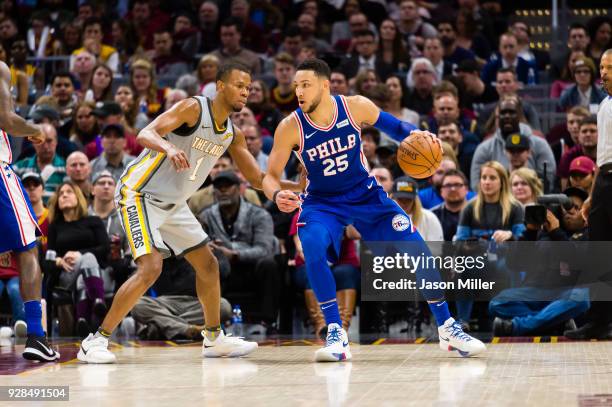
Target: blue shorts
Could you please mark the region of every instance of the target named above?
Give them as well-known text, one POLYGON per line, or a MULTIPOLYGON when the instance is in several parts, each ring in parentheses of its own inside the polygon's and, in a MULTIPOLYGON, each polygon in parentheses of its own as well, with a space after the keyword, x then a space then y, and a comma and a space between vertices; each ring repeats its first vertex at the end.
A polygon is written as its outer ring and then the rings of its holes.
POLYGON ((393 201, 376 181, 373 176, 365 180, 353 190, 347 193, 330 196, 307 194, 303 201, 300 215, 298 221, 298 231, 300 238, 309 231, 309 225, 316 224, 322 225, 329 232, 331 243, 327 253, 328 260, 332 262, 337 261, 345 227, 350 224, 354 225, 361 235, 363 241, 377 242, 390 241, 422 241, 421 237, 414 227, 410 219, 397 203, 393 201))
POLYGON ((0 253, 9 251, 22 252, 35 247, 37 243, 36 239, 40 232, 34 211, 27 195, 17 175, 8 164, 0 161, 0 225, 2 225, 2 230, 0 234, 0 253))

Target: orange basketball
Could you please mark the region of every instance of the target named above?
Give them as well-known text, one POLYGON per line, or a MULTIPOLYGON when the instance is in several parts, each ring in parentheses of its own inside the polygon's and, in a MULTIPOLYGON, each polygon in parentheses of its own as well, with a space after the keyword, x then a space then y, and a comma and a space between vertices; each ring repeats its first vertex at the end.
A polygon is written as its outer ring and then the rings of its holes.
POLYGON ((443 152, 440 145, 432 140, 430 137, 422 133, 416 133, 405 138, 400 144, 397 155, 398 164, 405 173, 409 176, 416 179, 421 179, 429 177, 434 174, 436 170, 439 166, 442 160, 443 152))

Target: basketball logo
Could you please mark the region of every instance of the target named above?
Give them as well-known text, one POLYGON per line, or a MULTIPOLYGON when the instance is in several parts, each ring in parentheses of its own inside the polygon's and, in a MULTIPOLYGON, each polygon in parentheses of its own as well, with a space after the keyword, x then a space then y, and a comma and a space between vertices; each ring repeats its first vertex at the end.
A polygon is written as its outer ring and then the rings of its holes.
POLYGON ((393 217, 392 222, 392 226, 394 230, 398 231, 402 231, 407 230, 410 226, 410 219, 406 216, 402 214, 398 214, 393 217))

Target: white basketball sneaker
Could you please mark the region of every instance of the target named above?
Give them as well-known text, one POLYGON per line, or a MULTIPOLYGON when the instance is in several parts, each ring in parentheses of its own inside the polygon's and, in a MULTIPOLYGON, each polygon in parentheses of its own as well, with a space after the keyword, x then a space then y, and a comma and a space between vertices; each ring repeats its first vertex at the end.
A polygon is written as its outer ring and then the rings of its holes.
POLYGON ((352 358, 349 346, 348 336, 346 332, 342 327, 342 326, 336 323, 328 324, 328 331, 326 339, 326 345, 322 348, 316 351, 315 356, 315 360, 318 362, 335 362, 349 360, 352 358))
POLYGON ((209 339, 206 335, 204 331, 202 331, 203 341, 202 356, 211 358, 224 357, 239 357, 247 355, 259 347, 257 342, 249 342, 240 337, 235 337, 230 334, 227 335, 221 330, 217 337, 213 340, 209 339))
POLYGON ((440 348, 445 351, 456 351, 463 357, 473 356, 486 350, 486 346, 479 340, 467 334, 462 330, 461 325, 452 318, 449 318, 444 324, 443 326, 438 327, 439 338, 440 342, 440 348))
POLYGON ((103 337, 97 337, 90 333, 89 336, 82 341, 77 357, 81 361, 88 363, 100 364, 116 363, 116 356, 108 350, 108 339, 103 337))

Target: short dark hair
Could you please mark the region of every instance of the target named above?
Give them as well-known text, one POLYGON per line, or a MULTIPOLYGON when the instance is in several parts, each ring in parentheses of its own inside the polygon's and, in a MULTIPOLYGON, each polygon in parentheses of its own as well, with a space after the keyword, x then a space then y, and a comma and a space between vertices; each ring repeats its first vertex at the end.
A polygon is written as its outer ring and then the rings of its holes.
POLYGON ((241 33, 242 33, 243 29, 243 21, 236 17, 228 17, 221 23, 221 27, 227 27, 236 26, 237 31, 241 33))
POLYGON ((372 126, 364 126, 361 131, 361 137, 367 136, 372 137, 373 140, 376 146, 378 146, 380 142, 380 131, 374 127, 372 126))
POLYGON ((247 74, 252 75, 252 74, 249 68, 242 64, 234 62, 230 62, 232 63, 227 63, 220 66, 216 77, 216 81, 221 81, 225 82, 228 78, 232 71, 236 70, 247 73, 247 74))
POLYGON ((313 71, 317 77, 322 77, 329 80, 331 75, 331 71, 329 65, 325 61, 315 58, 311 58, 313 59, 308 59, 304 61, 297 67, 297 71, 306 70, 313 71))
POLYGON ((354 33, 353 36, 356 37, 370 36, 370 37, 374 38, 376 37, 373 31, 369 29, 363 29, 365 30, 360 30, 354 33))
POLYGON ((496 75, 502 73, 511 73, 516 80, 516 76, 517 77, 514 67, 502 67, 497 71, 496 75))
POLYGON ((441 181, 443 183, 445 178, 451 176, 453 176, 460 177, 465 185, 468 186, 468 181, 466 176, 462 171, 455 169, 450 169, 446 171, 445 172, 441 181))
POLYGON ((585 117, 581 120, 579 124, 579 128, 580 128, 585 125, 593 125, 597 126, 597 120, 596 116, 590 115, 586 117, 585 117))
POLYGON ((571 24, 569 28, 568 33, 575 29, 583 29, 588 36, 588 31, 587 27, 583 24, 579 22, 575 22, 571 24))
POLYGON ((291 23, 285 30, 283 34, 283 39, 289 37, 293 38, 294 37, 301 36, 301 32, 299 28, 295 23, 291 23))
POLYGON ((452 125, 454 125, 457 129, 458 133, 463 134, 463 132, 460 124, 456 121, 452 121, 444 124, 440 124, 438 127, 438 132, 440 128, 445 127, 452 125))
POLYGON ((457 32, 457 28, 456 21, 452 19, 444 18, 437 20, 435 28, 436 27, 437 29, 439 26, 443 24, 447 24, 450 25, 454 32, 457 32))
POLYGON ((93 25, 99 25, 102 31, 103 27, 103 24, 101 19, 97 17, 89 17, 91 18, 87 18, 83 24, 83 30, 84 32, 86 28, 93 25))
POLYGON ((75 81, 71 73, 67 71, 63 70, 60 71, 57 71, 52 75, 50 83, 53 84, 56 78, 65 78, 65 77, 69 78, 71 82, 73 85, 74 87, 75 81))

